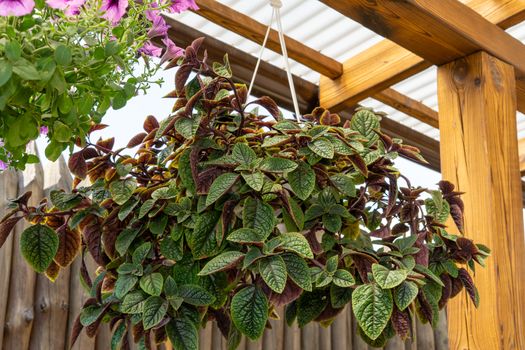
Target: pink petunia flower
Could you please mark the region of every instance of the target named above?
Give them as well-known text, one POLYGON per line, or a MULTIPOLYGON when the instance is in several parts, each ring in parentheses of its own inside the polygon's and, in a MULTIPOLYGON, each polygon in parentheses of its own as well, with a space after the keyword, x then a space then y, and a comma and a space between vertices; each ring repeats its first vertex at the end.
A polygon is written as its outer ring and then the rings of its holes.
POLYGON ((142 53, 148 56, 156 57, 160 57, 162 53, 162 48, 158 47, 152 43, 153 42, 148 41, 139 49, 139 53, 142 53))
POLYGON ((149 9, 145 11, 146 17, 148 20, 153 21, 158 17, 160 17, 159 13, 160 11, 158 8, 158 4, 155 2, 154 2, 150 4, 150 9, 149 9))
POLYGON ((49 130, 47 126, 41 126, 39 132, 40 130, 40 135, 44 135, 43 136, 47 135, 49 130))
POLYGON ((29 14, 33 11, 35 4, 34 0, 0 0, 0 16, 23 16, 29 14))
POLYGON ((159 36, 165 36, 167 33, 170 26, 167 25, 165 21, 161 16, 158 16, 154 18, 151 29, 149 30, 147 34, 148 38, 153 38, 159 36))
POLYGON ((195 2, 194 0, 171 0, 170 10, 177 13, 181 13, 189 9, 194 10, 198 10, 199 8, 195 2))
POLYGON ((80 10, 80 8, 85 2, 85 0, 46 0, 46 3, 51 7, 57 9, 63 10, 66 15, 71 16, 79 14, 80 10))
POLYGON ((176 45, 172 40, 166 37, 162 40, 162 41, 166 47, 166 50, 160 61, 161 64, 169 60, 177 58, 183 55, 184 54, 184 50, 176 45))
POLYGON ((0 170, 6 170, 8 167, 8 165, 4 162, 1 160, 0 161, 0 170))
POLYGON ((128 0, 103 0, 100 10, 105 13, 101 16, 109 21, 113 24, 118 23, 125 13, 128 6, 128 0))

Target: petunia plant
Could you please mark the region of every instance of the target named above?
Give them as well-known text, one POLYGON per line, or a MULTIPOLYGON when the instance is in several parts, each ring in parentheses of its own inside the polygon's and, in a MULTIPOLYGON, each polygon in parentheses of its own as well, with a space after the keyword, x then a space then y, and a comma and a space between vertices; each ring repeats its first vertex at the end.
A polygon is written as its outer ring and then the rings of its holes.
POLYGON ((347 304, 351 304, 361 337, 378 348, 396 334, 404 339, 412 336, 415 318, 436 325, 440 309, 464 288, 476 306, 479 296, 471 278, 475 263, 483 265, 489 248, 448 232, 446 221, 463 231, 463 203, 451 182, 441 181, 437 190, 417 189, 394 167, 393 160, 399 155, 419 159, 418 150, 380 132, 380 117, 371 110, 360 109, 347 121, 319 107, 298 122, 283 118, 276 104, 266 96, 249 102, 246 86, 233 83, 228 61, 210 64, 198 58, 200 39, 184 50, 186 55, 177 60, 176 87, 169 95, 176 98, 172 115, 161 121, 149 115, 144 122, 144 130, 129 141, 128 148, 139 147, 135 156, 126 155, 125 149, 113 149, 113 138, 90 143, 72 155, 68 164, 75 177, 73 192, 53 191, 49 199, 34 207, 27 205, 30 192, 12 201, 12 210, 0 223, 0 245, 17 222, 24 218, 33 224, 21 234, 21 252, 33 268, 54 280, 79 252, 91 254, 99 268, 90 272, 83 263, 80 276, 91 297, 84 303, 72 335, 74 341, 83 328, 93 337, 102 322, 109 322, 114 334, 110 346, 117 349, 129 333, 144 346, 169 339, 176 349, 198 349, 198 329, 215 319, 231 350, 237 347, 243 335, 251 339, 261 338, 270 318, 283 317, 289 325, 296 321, 301 328, 312 320, 328 326, 347 304), (285 306, 285 314, 278 315, 278 306, 285 306), (91 183, 80 187, 82 178, 91 183))
POLYGON ((140 90, 145 90, 153 83, 161 83, 151 79, 161 63, 181 55, 183 50, 177 47, 167 36, 168 26, 159 13, 173 11, 179 12, 189 9, 197 9, 194 1, 186 0, 163 1, 149 0, 140 1, 114 0, 87 1, 83 0, 0 0, 0 90, 0 171, 8 166, 22 170, 26 164, 38 161, 37 156, 26 154, 26 145, 43 131, 50 140, 44 154, 51 160, 56 160, 62 152, 76 143, 83 146, 87 134, 91 130, 103 127, 100 122, 109 108, 120 109, 140 90), (164 49, 151 42, 155 37, 164 43, 164 49), (161 57, 160 62, 149 57, 161 57))

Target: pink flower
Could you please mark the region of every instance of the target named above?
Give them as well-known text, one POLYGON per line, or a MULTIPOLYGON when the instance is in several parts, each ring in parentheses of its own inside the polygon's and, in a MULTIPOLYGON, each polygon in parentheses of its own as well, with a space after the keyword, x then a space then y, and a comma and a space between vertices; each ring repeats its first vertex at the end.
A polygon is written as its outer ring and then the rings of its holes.
POLYGON ((105 13, 101 16, 108 20, 113 24, 118 23, 125 13, 128 6, 128 0, 103 0, 100 10, 105 13))
POLYGON ((40 135, 44 135, 44 136, 48 134, 48 127, 46 126, 41 126, 40 129, 40 135))
POLYGON ((8 167, 8 165, 4 162, 1 160, 0 161, 0 170, 6 170, 8 167))
POLYGON ((156 57, 160 57, 162 53, 162 48, 156 46, 152 43, 149 41, 148 41, 139 49, 139 53, 142 53, 149 56, 156 57))
POLYGON ((169 27, 161 16, 158 15, 154 18, 151 29, 147 32, 148 38, 153 38, 159 36, 164 36, 167 34, 169 27))
POLYGON ((177 58, 183 55, 184 54, 184 50, 176 45, 173 41, 166 37, 162 40, 162 41, 166 47, 166 50, 160 61, 161 64, 169 60, 177 58))
POLYGON ((79 14, 80 10, 80 8, 85 2, 85 0, 46 0, 46 3, 51 7, 57 9, 63 10, 66 15, 70 16, 79 14))
POLYGON ((0 0, 0 16, 21 16, 26 15, 31 13, 35 5, 34 0, 0 0))
POLYGON ((146 17, 148 20, 153 21, 158 17, 160 17, 159 14, 158 5, 155 1, 154 3, 150 4, 151 9, 145 11, 146 17))
POLYGON ((199 8, 195 2, 194 0, 173 0, 171 1, 170 10, 173 12, 180 13, 185 11, 189 9, 194 10, 198 10, 199 8))

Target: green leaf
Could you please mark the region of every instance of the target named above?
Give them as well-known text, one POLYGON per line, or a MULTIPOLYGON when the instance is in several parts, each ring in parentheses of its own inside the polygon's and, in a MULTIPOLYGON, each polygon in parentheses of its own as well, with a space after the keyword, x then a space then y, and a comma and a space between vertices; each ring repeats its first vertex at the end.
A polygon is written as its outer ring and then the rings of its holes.
POLYGON ((134 264, 141 264, 148 255, 150 253, 152 245, 151 242, 145 242, 135 249, 135 250, 132 255, 132 260, 134 264))
POLYGON ((191 149, 188 148, 184 151, 179 160, 178 169, 180 178, 182 183, 187 190, 192 193, 196 193, 196 189, 191 170, 190 157, 191 149))
POLYGON ((23 60, 24 61, 19 61, 14 64, 12 69, 14 74, 18 75, 21 79, 26 80, 40 80, 41 78, 40 74, 38 71, 29 61, 23 60))
POLYGON ((2 59, 0 59, 0 87, 4 85, 4 84, 8 82, 12 75, 12 64, 2 59))
POLYGON ((333 232, 338 232, 341 230, 342 226, 342 220, 340 215, 332 214, 324 214, 322 218, 322 220, 323 224, 328 231, 333 232))
POLYGON ((215 228, 220 217, 221 213, 217 211, 211 211, 209 212, 205 212, 197 217, 194 229, 188 232, 187 236, 187 240, 195 258, 198 259, 206 258, 216 251, 220 242, 217 241, 217 236, 215 233, 215 228))
POLYGON ((102 314, 104 310, 104 306, 94 305, 90 305, 81 310, 80 317, 80 321, 83 326, 86 327, 94 323, 102 314))
POLYGON ((111 345, 111 350, 116 350, 120 349, 120 345, 126 330, 126 322, 124 321, 120 321, 115 331, 114 332, 112 337, 110 347, 111 345))
POLYGON ((244 257, 242 269, 244 270, 250 266, 253 263, 264 256, 260 250, 260 249, 254 246, 251 246, 246 254, 245 259, 244 257))
POLYGON ((342 174, 337 174, 332 176, 331 175, 330 179, 334 185, 339 191, 347 196, 351 197, 355 197, 356 195, 356 190, 355 185, 350 176, 342 174))
POLYGON ((116 204, 122 205, 131 198, 132 194, 133 196, 133 192, 137 187, 137 182, 135 178, 130 178, 123 180, 118 180, 114 181, 110 184, 109 189, 111 195, 116 204))
POLYGON ((49 266, 51 263, 58 250, 59 242, 58 235, 50 227, 38 224, 25 229, 22 233, 20 240, 20 246, 21 254, 32 267, 36 271, 40 273, 44 272, 49 266))
POLYGON ((354 285, 355 285, 356 282, 354 278, 350 272, 346 270, 340 269, 338 269, 335 273, 333 277, 333 283, 338 286, 344 288, 350 287, 354 285))
POLYGON ((170 341, 173 345, 175 349, 180 350, 199 350, 199 335, 196 326, 189 320, 185 318, 175 318, 170 321, 166 326, 166 333, 170 341))
POLYGON ((184 243, 183 239, 174 240, 170 237, 165 237, 160 244, 160 249, 161 253, 165 258, 178 261, 183 258, 184 243))
POLYGON ((258 243, 263 242, 267 238, 268 234, 262 234, 261 232, 254 229, 246 228, 241 228, 234 231, 228 235, 227 240, 233 242, 244 244, 258 243))
POLYGON ((324 290, 319 290, 319 289, 312 292, 304 292, 301 296, 297 301, 297 318, 299 327, 303 327, 315 319, 321 314, 328 304, 328 298, 324 290))
POLYGON ((124 221, 124 219, 128 217, 128 216, 138 204, 141 200, 138 198, 132 197, 125 203, 121 206, 118 215, 118 217, 120 221, 124 221))
POLYGON ((247 145, 243 143, 239 143, 235 144, 232 150, 232 156, 233 160, 239 163, 248 165, 255 161, 257 157, 256 153, 247 145))
POLYGON ((216 298, 206 290, 200 286, 196 285, 185 284, 178 288, 176 296, 183 298, 186 303, 196 306, 204 306, 212 304, 216 298))
POLYGON ((331 304, 333 308, 343 308, 348 303, 351 301, 353 290, 352 288, 343 288, 339 287, 334 284, 333 283, 330 287, 330 298, 331 304))
POLYGON ((268 301, 261 289, 252 285, 249 285, 241 290, 232 298, 231 305, 231 316, 234 323, 237 328, 250 339, 255 340, 262 336, 268 317, 268 301))
POLYGON ((162 289, 164 280, 162 274, 156 272, 143 276, 140 280, 140 286, 144 291, 150 295, 156 296, 160 296, 162 289))
POLYGON ((139 314, 143 312, 144 304, 147 297, 142 291, 138 290, 130 293, 125 296, 120 306, 120 310, 124 313, 131 314, 139 314))
POLYGON ((168 219, 169 219, 167 215, 161 214, 162 215, 158 215, 152 219, 151 220, 148 226, 150 232, 157 236, 159 236, 163 234, 165 230, 168 223, 168 219))
POLYGON ((282 258, 278 255, 274 255, 263 258, 259 260, 259 271, 263 279, 268 286, 274 291, 279 294, 283 293, 286 283, 287 275, 286 266, 282 258))
POLYGON ((281 243, 280 247, 281 249, 293 252, 305 258, 313 259, 313 254, 309 244, 307 240, 301 233, 295 232, 289 232, 287 233, 283 233, 278 237, 281 243))
POLYGON ((444 200, 441 191, 431 191, 432 199, 425 199, 425 205, 428 215, 434 217, 437 221, 441 223, 445 223, 449 215, 450 211, 450 206, 447 201, 444 200))
POLYGON ((115 247, 118 253, 122 256, 124 256, 129 248, 131 244, 138 234, 139 233, 139 229, 127 228, 118 234, 115 244, 115 247))
POLYGON ((352 295, 352 307, 359 325, 363 331, 370 339, 374 340, 378 338, 389 322, 393 309, 393 303, 391 291, 381 289, 377 283, 359 285, 354 291, 352 295))
POLYGON ((62 44, 58 46, 57 46, 55 50, 54 56, 56 63, 60 65, 65 66, 69 65, 72 61, 72 56, 70 48, 62 44))
POLYGON ((388 289, 393 288, 401 284, 405 280, 408 275, 408 270, 403 269, 391 270, 379 264, 372 264, 372 273, 374 277, 374 280, 378 283, 380 287, 384 289, 388 289))
POLYGON ((398 308, 402 311, 408 307, 413 301, 417 295, 419 290, 417 285, 413 282, 409 281, 405 281, 394 290, 394 300, 398 308))
POLYGON ((298 286, 307 291, 312 291, 312 283, 308 265, 304 259, 292 253, 286 253, 281 255, 282 258, 285 263, 287 272, 292 281, 296 283, 298 286))
POLYGON ((225 54, 223 60, 224 60, 224 64, 222 64, 218 62, 213 62, 212 68, 214 73, 221 77, 227 78, 231 78, 232 77, 232 73, 229 61, 228 56, 229 55, 225 54))
POLYGON ((275 136, 267 137, 265 138, 261 147, 272 147, 285 144, 292 139, 292 136, 288 135, 273 135, 275 136))
POLYGON ((129 291, 133 289, 136 284, 138 280, 138 277, 131 275, 119 275, 115 284, 114 294, 115 296, 116 297, 120 299, 124 297, 129 291))
POLYGON ((308 144, 309 149, 315 153, 323 158, 333 159, 335 151, 333 145, 327 138, 321 137, 314 140, 308 144))
POLYGON ((374 131, 380 128, 379 119, 376 114, 369 110, 364 109, 356 112, 353 116, 351 120, 351 128, 356 131, 357 131, 368 140, 368 145, 372 144, 379 139, 378 134, 374 131))
POLYGON ((201 118, 199 115, 198 117, 192 118, 186 118, 184 117, 177 120, 174 125, 177 132, 179 132, 184 138, 189 139, 195 136, 196 133, 200 124, 201 118))
POLYGON ((316 176, 311 166, 304 162, 300 161, 296 169, 288 174, 287 178, 291 188, 294 193, 302 200, 306 200, 311 194, 315 187, 316 176))
POLYGON ((253 229, 257 231, 266 239, 273 230, 275 225, 275 221, 274 210, 270 205, 252 197, 248 197, 244 202, 243 217, 243 227, 253 229))
POLYGON ((256 172, 252 173, 243 173, 241 174, 246 183, 253 189, 258 192, 262 189, 264 182, 264 175, 260 172, 256 172))
POLYGON ((216 272, 226 270, 232 268, 244 258, 245 254, 237 251, 229 251, 221 254, 215 257, 206 264, 199 273, 198 275, 203 276, 212 274, 216 272))
POLYGON ((68 142, 72 136, 72 132, 70 128, 65 124, 59 121, 55 121, 53 125, 53 138, 58 141, 61 142, 68 142))
POLYGON ((430 270, 424 266, 417 263, 414 269, 414 270, 424 275, 442 287, 444 287, 444 285, 440 278, 437 276, 430 270))
POLYGON ((156 200, 154 199, 149 199, 145 201, 140 208, 138 218, 139 219, 143 218, 144 216, 148 214, 148 213, 154 206, 156 202, 156 200))
POLYGON ((219 199, 223 195, 229 191, 238 179, 240 175, 233 173, 226 173, 217 177, 210 187, 206 200, 206 206, 209 206, 219 199))
POLYGON ((276 157, 268 157, 263 160, 260 165, 260 169, 267 172, 283 173, 290 172, 296 169, 298 165, 296 162, 287 159, 276 157))
POLYGON ((11 61, 17 61, 20 59, 22 51, 21 45, 16 41, 8 41, 5 45, 5 54, 7 58, 11 61))
POLYGON ((151 329, 155 326, 160 323, 166 314, 168 309, 168 302, 165 300, 157 296, 151 296, 144 302, 143 311, 143 325, 145 330, 151 329))

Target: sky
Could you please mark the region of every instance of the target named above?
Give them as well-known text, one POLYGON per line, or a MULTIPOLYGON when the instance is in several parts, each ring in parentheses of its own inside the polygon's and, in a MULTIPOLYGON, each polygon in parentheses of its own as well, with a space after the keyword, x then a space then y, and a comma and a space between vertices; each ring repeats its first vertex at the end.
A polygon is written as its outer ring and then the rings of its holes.
MULTIPOLYGON (((174 89, 174 81, 175 69, 171 69, 166 71, 159 71, 152 81, 162 77, 164 81, 163 86, 153 85, 147 92, 147 94, 141 94, 131 99, 124 108, 117 110, 109 110, 101 123, 109 125, 107 128, 94 134, 96 140, 99 137, 104 138, 115 137, 115 148, 124 147, 128 142, 131 137, 143 131, 142 125, 145 118, 149 115, 153 115, 159 120, 166 118, 169 114, 175 99, 162 98, 168 93, 174 89)), ((440 173, 436 172, 414 162, 399 157, 395 161, 396 165, 401 172, 409 177, 413 186, 419 186, 427 188, 437 188, 437 184, 441 179, 440 173)), ((45 140, 41 138, 36 142, 41 155, 42 154, 46 144, 45 140)), ((47 163, 44 159, 44 164, 47 163)))

